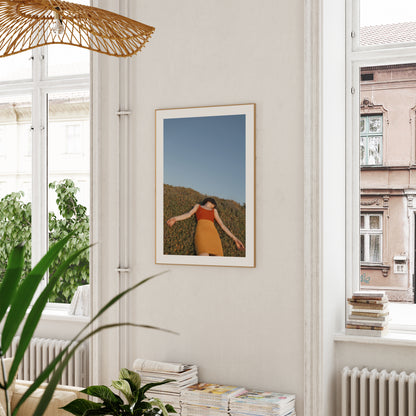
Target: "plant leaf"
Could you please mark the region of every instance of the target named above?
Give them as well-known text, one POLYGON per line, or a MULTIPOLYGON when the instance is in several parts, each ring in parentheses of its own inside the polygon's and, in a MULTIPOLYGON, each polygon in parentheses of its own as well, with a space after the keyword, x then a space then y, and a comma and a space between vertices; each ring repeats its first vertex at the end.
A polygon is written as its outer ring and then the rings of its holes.
POLYGON ((76 399, 71 402, 65 406, 60 409, 62 409, 77 416, 83 416, 87 410, 93 409, 96 410, 101 408, 102 404, 101 403, 97 403, 84 399, 76 399))
POLYGON ((26 350, 31 340, 39 321, 40 321, 43 311, 54 288, 58 282, 61 276, 79 255, 91 246, 87 246, 77 251, 67 258, 50 278, 47 286, 42 292, 34 304, 27 318, 21 334, 19 344, 14 355, 14 359, 11 367, 9 373, 7 386, 10 387, 17 372, 26 350))
MULTIPOLYGON (((21 274, 23 269, 24 261, 24 245, 22 244, 14 248, 11 253, 9 257, 5 274, 2 283, 0 287, 0 322, 2 321, 6 313, 8 308, 13 301, 15 297, 19 285, 21 274)), ((7 350, 3 350, 4 354, 7 350)))
POLYGON ((25 316, 26 312, 42 278, 59 253, 67 242, 72 237, 73 233, 72 232, 51 247, 48 251, 22 282, 19 287, 11 304, 2 332, 1 345, 3 350, 7 351, 19 327, 25 316))
POLYGON ((131 371, 125 368, 121 368, 119 376, 119 379, 123 379, 128 380, 132 391, 133 395, 140 389, 141 383, 141 379, 140 374, 134 371, 131 371))
POLYGON ((166 404, 165 407, 169 414, 170 413, 177 413, 173 406, 169 404, 166 404))
POLYGON ((157 407, 162 411, 163 415, 164 416, 169 416, 166 408, 160 399, 154 398, 153 398, 149 400, 151 404, 156 406, 157 407))
POLYGON ((121 398, 113 393, 110 388, 104 385, 98 385, 94 386, 91 386, 83 390, 82 389, 82 393, 88 394, 88 395, 99 398, 104 402, 113 405, 123 404, 123 402, 121 398))
POLYGON ((141 401, 145 397, 145 393, 150 389, 154 387, 169 383, 174 381, 176 380, 170 379, 165 379, 164 381, 152 383, 149 383, 143 386, 140 390, 140 394, 139 398, 141 401))
MULTIPOLYGON (((58 384, 64 370, 68 364, 69 360, 71 359, 78 347, 78 346, 97 333, 106 329, 124 326, 128 326, 152 329, 160 330, 166 332, 173 333, 171 331, 148 325, 144 325, 128 323, 115 323, 101 326, 92 331, 81 339, 71 350, 68 350, 69 346, 68 346, 63 350, 66 354, 61 361, 53 373, 51 378, 33 414, 33 416, 42 416, 46 409, 58 384)), ((28 397, 27 394, 29 388, 19 401, 15 408, 14 412, 16 412, 16 408, 28 397)), ((49 374, 53 369, 51 367, 49 374)))
MULTIPOLYGON (((92 325, 92 323, 108 309, 117 302, 123 297, 130 292, 135 289, 147 282, 167 272, 168 271, 163 271, 142 280, 141 281, 113 297, 109 302, 100 309, 97 313, 82 329, 74 338, 74 340, 78 338, 88 327, 92 325)), ((171 330, 170 332, 174 333, 171 330)))
POLYGON ((129 382, 126 380, 116 380, 112 381, 112 386, 116 389, 120 391, 125 396, 127 400, 130 405, 133 403, 134 399, 133 393, 130 386, 129 382))

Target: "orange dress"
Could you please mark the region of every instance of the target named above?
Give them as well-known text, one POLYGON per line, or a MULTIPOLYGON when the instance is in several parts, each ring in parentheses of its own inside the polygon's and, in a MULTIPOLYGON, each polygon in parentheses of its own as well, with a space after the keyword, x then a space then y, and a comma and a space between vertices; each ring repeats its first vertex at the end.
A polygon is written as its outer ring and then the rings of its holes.
POLYGON ((221 241, 218 233, 215 227, 214 222, 214 210, 205 209, 201 206, 199 206, 196 212, 197 224, 195 236, 195 245, 197 254, 206 253, 217 256, 223 256, 223 251, 221 241))

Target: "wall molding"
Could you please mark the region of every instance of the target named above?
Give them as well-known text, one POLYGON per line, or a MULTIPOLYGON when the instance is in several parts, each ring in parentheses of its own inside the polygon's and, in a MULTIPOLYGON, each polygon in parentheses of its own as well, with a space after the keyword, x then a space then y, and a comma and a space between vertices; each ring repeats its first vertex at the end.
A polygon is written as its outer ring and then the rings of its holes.
POLYGON ((324 415, 323 396, 323 327, 322 323, 323 309, 322 239, 321 235, 322 225, 322 193, 321 189, 322 177, 321 158, 322 148, 322 98, 322 0, 304 0, 304 60, 305 64, 304 73, 304 416, 320 416, 324 415))

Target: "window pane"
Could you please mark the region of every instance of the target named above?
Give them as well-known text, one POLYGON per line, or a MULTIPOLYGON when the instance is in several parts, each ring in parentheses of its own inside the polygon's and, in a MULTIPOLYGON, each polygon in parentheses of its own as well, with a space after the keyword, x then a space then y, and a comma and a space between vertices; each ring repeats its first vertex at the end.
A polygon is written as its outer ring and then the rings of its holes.
POLYGON ((372 263, 377 263, 381 261, 381 243, 380 245, 381 240, 381 236, 379 235, 371 235, 369 236, 370 240, 370 257, 369 261, 372 263))
POLYGON ((366 236, 362 235, 360 237, 360 253, 361 251, 360 261, 364 262, 365 260, 365 237, 366 236))
POLYGON ((364 132, 356 132, 356 138, 360 137, 360 147, 363 154, 363 140, 366 146, 363 166, 360 173, 361 215, 365 217, 366 227, 362 230, 362 217, 360 234, 364 236, 365 244, 360 253, 360 259, 367 264, 360 269, 361 274, 365 273, 369 280, 366 284, 366 289, 384 289, 390 301, 414 302, 413 267, 408 267, 399 280, 394 272, 395 256, 404 256, 406 264, 412 265, 416 264, 415 252, 416 240, 416 232, 413 227, 416 222, 416 214, 408 211, 416 208, 415 197, 416 158, 415 143, 416 109, 415 105, 416 63, 408 63, 394 65, 381 65, 361 68, 361 75, 371 73, 374 79, 361 78, 360 93, 360 120, 365 120, 366 127, 364 132), (384 218, 380 213, 364 213, 369 209, 386 209, 384 218), (375 263, 378 267, 373 267, 367 263, 375 263))
POLYGON ((416 42, 415 21, 416 23, 416 2, 413 0, 360 0, 360 44, 364 46, 386 44, 416 42))
POLYGON ((382 116, 377 116, 373 117, 369 117, 369 133, 373 134, 376 133, 381 133, 382 131, 382 116))
POLYGON ((365 138, 362 137, 360 140, 360 164, 362 165, 366 164, 366 160, 365 155, 366 154, 365 149, 365 138))
POLYGON ((89 74, 89 63, 90 55, 89 50, 78 47, 66 45, 50 45, 48 48, 48 76, 50 77, 86 74, 89 74))
POLYGON ((361 118, 360 121, 360 131, 361 133, 365 132, 365 118, 361 118))
POLYGON ((25 242, 25 256, 23 276, 27 275, 31 267, 31 221, 32 167, 32 158, 23 151, 25 144, 32 136, 31 130, 32 102, 31 96, 22 96, 20 97, 0 97, 0 278, 4 276, 5 266, 12 248, 21 242, 25 242))
POLYGON ((360 225, 361 229, 364 229, 365 227, 365 217, 366 216, 362 215, 360 217, 360 225))
MULTIPOLYGON (((90 54, 89 50, 79 47, 67 45, 49 45, 48 49, 47 72, 49 77, 65 76, 87 74, 89 73, 89 68, 90 54)), ((90 0, 73 0, 70 2, 85 5, 90 5, 90 0)))
POLYGON ((379 137, 369 137, 368 140, 368 165, 378 165, 382 163, 381 156, 381 138, 379 137))
POLYGON ((1 64, 0 78, 0 82, 9 81, 13 81, 32 78, 32 54, 33 53, 30 51, 20 53, 7 57, 1 58, 0 62, 1 64))
MULTIPOLYGON (((87 91, 48 94, 48 169, 49 193, 48 203, 49 209, 49 243, 51 244, 58 240, 72 230, 77 230, 75 238, 68 244, 67 253, 89 244, 89 191, 90 177, 89 154, 90 145, 89 122, 89 95, 87 91)), ((66 303, 70 302, 78 286, 89 283, 89 258, 87 252, 82 254, 76 267, 68 271, 61 279, 62 283, 51 297, 50 302, 66 303)))
POLYGON ((370 229, 381 229, 380 224, 380 216, 378 216, 370 215, 370 229))

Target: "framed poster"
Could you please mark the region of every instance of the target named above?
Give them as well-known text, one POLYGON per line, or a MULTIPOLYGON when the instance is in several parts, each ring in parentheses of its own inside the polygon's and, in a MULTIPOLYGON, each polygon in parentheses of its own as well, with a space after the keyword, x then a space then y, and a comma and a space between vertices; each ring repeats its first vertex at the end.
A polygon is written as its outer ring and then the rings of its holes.
POLYGON ((168 264, 255 267, 255 104, 156 110, 156 264, 168 264))

